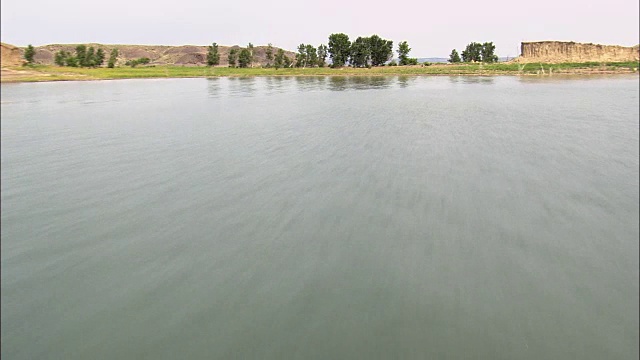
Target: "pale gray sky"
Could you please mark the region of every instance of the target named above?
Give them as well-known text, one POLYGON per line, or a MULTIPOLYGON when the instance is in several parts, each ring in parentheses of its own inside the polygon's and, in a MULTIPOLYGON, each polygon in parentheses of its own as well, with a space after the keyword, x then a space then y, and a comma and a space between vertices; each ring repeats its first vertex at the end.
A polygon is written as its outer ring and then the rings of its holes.
POLYGON ((556 40, 632 46, 639 42, 639 0, 580 1, 544 0, 529 1, 499 0, 470 1, 464 0, 417 1, 367 0, 348 1, 328 0, 311 1, 291 0, 267 1, 263 0, 227 1, 108 0, 104 1, 54 0, 1 0, 1 41, 20 46, 59 43, 86 43, 180 45, 186 44, 203 45, 216 42, 222 45, 264 45, 270 43, 293 51, 299 43, 326 44, 328 35, 334 32, 344 32, 352 38, 374 34, 394 41, 394 51, 399 41, 408 40, 414 57, 447 57, 453 47, 461 51, 471 41, 493 41, 499 56, 517 56, 520 41, 556 40))

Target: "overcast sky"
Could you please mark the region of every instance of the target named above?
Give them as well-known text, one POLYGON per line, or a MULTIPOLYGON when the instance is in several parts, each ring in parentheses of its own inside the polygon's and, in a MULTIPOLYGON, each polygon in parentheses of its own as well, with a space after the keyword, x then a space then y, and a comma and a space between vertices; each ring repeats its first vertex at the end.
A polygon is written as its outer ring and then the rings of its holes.
POLYGON ((499 56, 518 56, 520 41, 559 40, 630 46, 639 43, 639 0, 582 1, 544 0, 531 1, 503 0, 469 1, 465 0, 405 1, 380 0, 354 1, 322 0, 315 1, 291 0, 269 1, 262 0, 226 1, 109 0, 105 1, 55 0, 1 0, 1 40, 18 46, 60 43, 86 43, 180 45, 186 44, 203 45, 215 42, 221 45, 265 45, 270 42, 275 46, 293 50, 301 43, 325 44, 330 33, 343 32, 353 38, 375 34, 394 41, 394 51, 399 41, 407 40, 412 49, 410 55, 414 57, 447 57, 453 48, 461 50, 471 41, 493 41, 499 56))

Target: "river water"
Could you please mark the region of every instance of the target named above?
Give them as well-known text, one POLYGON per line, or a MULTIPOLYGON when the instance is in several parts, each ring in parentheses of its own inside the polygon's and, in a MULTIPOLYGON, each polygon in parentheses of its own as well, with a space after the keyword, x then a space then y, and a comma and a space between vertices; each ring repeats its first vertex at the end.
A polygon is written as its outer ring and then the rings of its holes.
POLYGON ((1 158, 1 356, 7 359, 634 359, 639 357, 639 81, 637 75, 598 77, 311 77, 132 80, 2 85, 1 158))

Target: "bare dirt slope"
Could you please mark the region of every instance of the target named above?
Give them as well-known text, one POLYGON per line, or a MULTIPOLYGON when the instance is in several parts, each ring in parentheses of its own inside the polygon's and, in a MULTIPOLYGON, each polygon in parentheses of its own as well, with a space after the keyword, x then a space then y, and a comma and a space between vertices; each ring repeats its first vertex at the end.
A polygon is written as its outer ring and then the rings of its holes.
POLYGON ((515 60, 522 63, 530 62, 560 63, 563 62, 609 62, 638 61, 640 58, 640 49, 638 45, 631 47, 626 47, 614 45, 603 45, 587 43, 564 42, 554 41, 542 41, 540 42, 525 42, 521 43, 521 56, 515 60))
MULTIPOLYGON (((193 66, 201 66, 206 65, 206 59, 208 48, 207 46, 188 45, 178 46, 148 45, 119 45, 99 44, 94 43, 90 44, 84 44, 88 47, 94 47, 95 50, 102 48, 108 57, 112 49, 117 48, 119 54, 117 63, 121 65, 130 60, 146 57, 151 60, 151 65, 170 65, 193 66)), ((54 63, 54 57, 56 52, 63 50, 74 54, 77 44, 52 44, 36 47, 36 53, 34 57, 36 63, 49 65, 54 63)), ((255 46, 254 51, 255 61, 252 66, 260 66, 267 63, 266 56, 266 52, 267 46, 255 46)), ((233 48, 240 49, 238 45, 230 47, 228 46, 219 46, 220 62, 220 66, 228 66, 228 58, 229 50, 233 48)), ((285 54, 291 58, 295 56, 293 52, 285 51, 285 54)), ((279 49, 274 47, 273 51, 274 53, 279 49)))
POLYGON ((23 50, 15 46, 8 44, 4 43, 0 43, 0 47, 1 57, 0 67, 19 66, 23 63, 23 50))

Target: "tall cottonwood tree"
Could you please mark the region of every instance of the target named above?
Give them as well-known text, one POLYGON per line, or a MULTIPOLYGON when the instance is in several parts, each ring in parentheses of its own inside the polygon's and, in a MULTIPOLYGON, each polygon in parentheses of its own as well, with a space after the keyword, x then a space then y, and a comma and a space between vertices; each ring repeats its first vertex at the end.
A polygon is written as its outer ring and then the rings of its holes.
POLYGON ((460 57, 456 49, 453 49, 448 60, 448 62, 453 63, 460 63, 461 61, 460 57))
POLYGON ((207 60, 207 64, 208 66, 212 66, 219 65, 220 57, 220 56, 218 48, 218 44, 214 42, 212 45, 208 47, 207 60))
POLYGON ((399 65, 409 65, 410 61, 408 55, 411 50, 407 42, 408 41, 404 41, 399 43, 398 52, 399 65))
POLYGON ((253 67, 253 62, 255 61, 254 52, 254 45, 251 43, 249 43, 247 47, 247 49, 249 53, 249 61, 248 66, 253 67))
POLYGON ((89 67, 94 67, 96 62, 95 55, 95 50, 93 47, 89 47, 86 52, 84 61, 82 65, 82 66, 89 67))
POLYGON ((341 67, 345 65, 349 59, 351 43, 349 39, 349 36, 343 33, 334 33, 329 36, 328 47, 328 51, 330 55, 332 62, 332 67, 341 67))
POLYGON ((87 52, 86 45, 77 45, 75 49, 76 53, 76 57, 78 65, 82 67, 87 65, 86 64, 86 56, 87 52))
POLYGON ((285 54, 283 49, 278 49, 274 60, 274 66, 276 70, 282 67, 284 67, 285 61, 285 54))
POLYGON ((370 36, 368 41, 370 49, 371 63, 372 66, 382 66, 393 57, 393 41, 387 40, 380 37, 374 34, 375 35, 370 36))
POLYGON ((108 64, 107 67, 110 68, 114 68, 117 61, 118 54, 118 50, 117 48, 113 48, 111 52, 108 60, 108 64))
POLYGON ((273 48, 272 44, 270 43, 269 43, 265 51, 265 54, 267 62, 266 67, 271 67, 271 64, 274 59, 273 48))
POLYGON ((228 57, 228 61, 229 67, 235 67, 238 55, 237 52, 239 51, 236 49, 230 49, 229 52, 228 57))
POLYGON ((476 42, 472 42, 467 45, 465 49, 461 54, 464 62, 482 62, 482 51, 483 45, 476 42))
POLYGON ((295 66, 298 67, 306 67, 307 63, 306 45, 302 43, 298 46, 295 60, 296 60, 295 66))
POLYGON ((318 66, 323 68, 326 64, 326 59, 328 51, 328 49, 326 45, 322 44, 320 44, 317 49, 318 62, 318 66))
POLYGON ((246 68, 251 66, 252 60, 251 51, 247 48, 243 48, 240 52, 238 56, 238 64, 240 68, 246 68))
POLYGON ((498 61, 498 57, 494 54, 495 50, 495 45, 491 42, 486 42, 482 44, 481 55, 482 62, 487 63, 493 63, 498 61))
POLYGON ((306 60, 308 68, 309 67, 313 67, 317 65, 318 61, 317 50, 313 45, 309 44, 308 43, 305 47, 306 60))
POLYGON ((95 66, 102 66, 104 62, 105 58, 105 54, 103 49, 101 48, 99 48, 96 53, 95 62, 95 66))
POLYGON ((369 40, 369 38, 363 37, 359 37, 351 44, 350 53, 349 64, 354 67, 365 67, 369 66, 371 55, 369 40))

